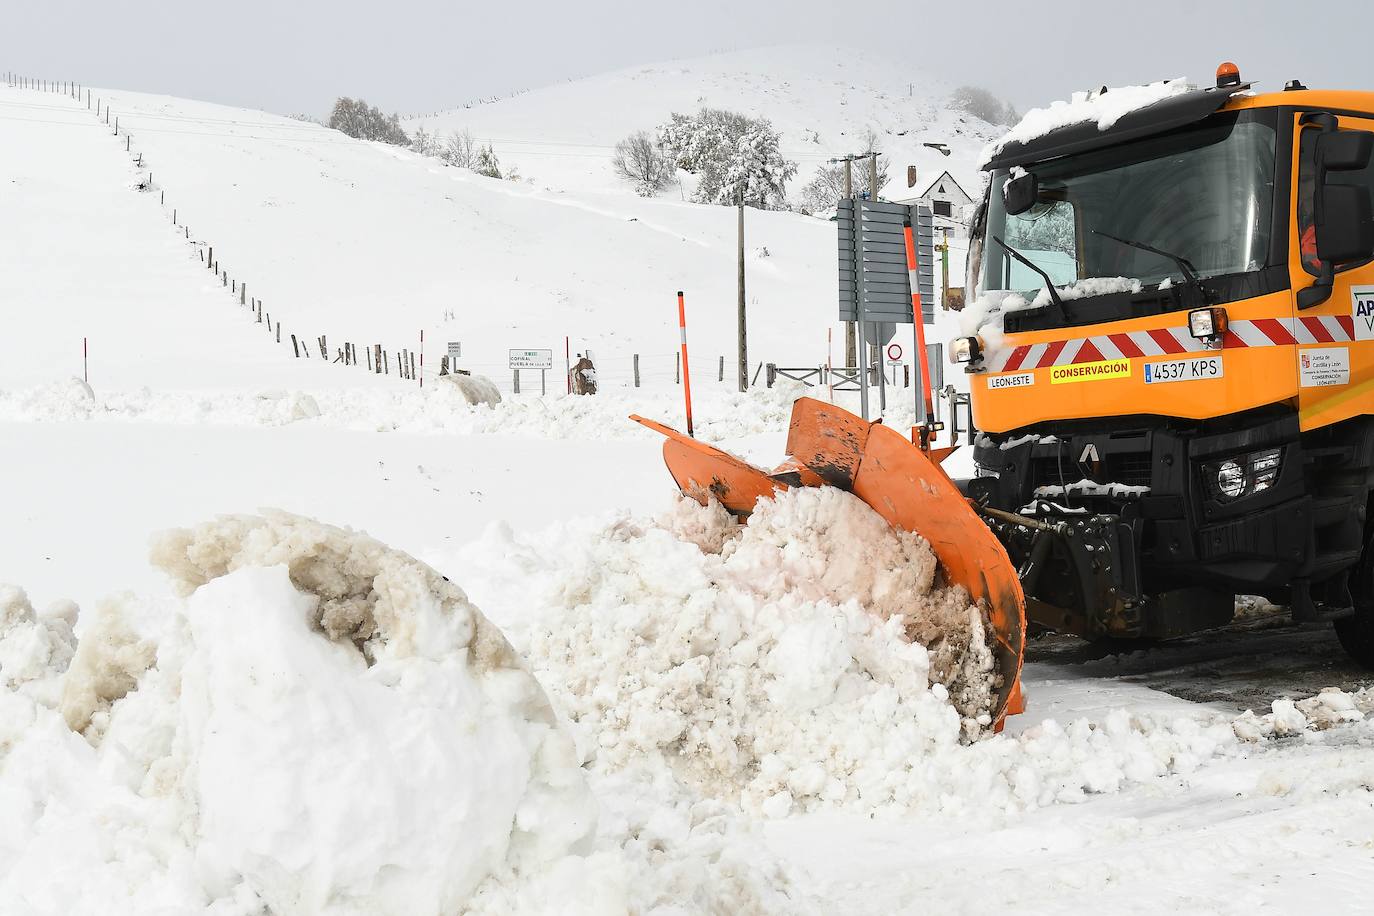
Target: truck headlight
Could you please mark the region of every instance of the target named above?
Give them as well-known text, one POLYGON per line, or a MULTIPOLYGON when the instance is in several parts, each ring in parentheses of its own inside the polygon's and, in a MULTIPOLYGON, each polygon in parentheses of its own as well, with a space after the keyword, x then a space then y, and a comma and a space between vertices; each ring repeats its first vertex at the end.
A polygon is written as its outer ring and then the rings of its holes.
POLYGON ((976 336, 955 338, 951 343, 949 352, 951 363, 970 363, 981 359, 983 350, 981 339, 976 336))
POLYGON ((1189 333, 1194 338, 1210 342, 1224 335, 1230 325, 1226 309, 1221 306, 1191 310, 1188 316, 1189 333))
POLYGON ((1233 457, 1220 462, 1203 464, 1204 480, 1213 497, 1222 502, 1229 502, 1267 490, 1276 483, 1281 467, 1283 449, 1271 448, 1233 457))

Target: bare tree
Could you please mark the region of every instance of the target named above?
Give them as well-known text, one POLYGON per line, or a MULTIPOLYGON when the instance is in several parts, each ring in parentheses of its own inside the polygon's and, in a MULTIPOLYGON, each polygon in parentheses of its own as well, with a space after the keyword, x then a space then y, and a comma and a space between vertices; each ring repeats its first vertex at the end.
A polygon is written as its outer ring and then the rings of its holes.
POLYGON ((422 124, 417 130, 411 140, 411 149, 422 156, 437 156, 441 150, 437 134, 429 133, 422 124))
POLYGON ((478 153, 473 138, 469 130, 465 129, 461 131, 454 130, 438 153, 446 164, 457 167, 472 169, 476 166, 478 153))
POLYGON ((647 131, 638 131, 616 144, 613 160, 613 168, 618 176, 634 184, 636 193, 644 197, 651 197, 668 185, 676 175, 676 167, 656 146, 647 131))
MULTIPOLYGON (((821 165, 809 183, 803 187, 796 202, 796 208, 805 214, 814 215, 832 213, 840 200, 844 198, 845 186, 845 165, 821 165)), ((869 170, 867 160, 859 159, 852 164, 853 193, 858 196, 869 195, 869 170)), ((859 156, 880 151, 879 137, 870 127, 863 136, 859 156)), ((879 192, 889 183, 888 159, 880 153, 877 163, 877 183, 879 192)))

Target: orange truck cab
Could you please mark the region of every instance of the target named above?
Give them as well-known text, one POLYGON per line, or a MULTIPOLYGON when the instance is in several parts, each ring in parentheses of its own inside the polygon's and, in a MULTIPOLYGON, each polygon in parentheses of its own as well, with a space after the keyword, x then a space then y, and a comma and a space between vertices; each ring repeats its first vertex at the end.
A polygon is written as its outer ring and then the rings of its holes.
POLYGON ((1253 594, 1290 607, 1296 620, 1334 620, 1346 650, 1374 668, 1374 566, 1370 505, 1374 471, 1374 93, 1309 90, 1294 80, 1281 92, 1253 94, 1233 67, 1222 66, 1215 87, 1174 92, 1101 126, 1100 120, 1068 123, 1037 137, 1005 142, 985 162, 990 187, 971 229, 967 317, 985 316, 977 336, 956 339, 950 350, 971 375, 977 477, 960 483, 967 495, 990 510, 985 516, 1021 572, 1029 619, 1045 627, 1089 637, 1165 638, 1219 625, 1232 618, 1236 594, 1253 594))

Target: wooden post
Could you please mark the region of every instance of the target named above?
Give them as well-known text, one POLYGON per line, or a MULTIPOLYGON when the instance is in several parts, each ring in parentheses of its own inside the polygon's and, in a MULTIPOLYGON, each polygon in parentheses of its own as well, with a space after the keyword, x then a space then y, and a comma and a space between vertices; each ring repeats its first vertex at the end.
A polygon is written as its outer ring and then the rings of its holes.
POLYGON ((722 354, 719 358, 718 381, 723 382, 724 376, 725 357, 722 354))
POLYGON ((633 354, 633 369, 634 387, 639 388, 640 386, 639 354, 633 354))
POLYGON ((293 353, 296 358, 300 358, 300 353, 296 335, 294 333, 289 336, 291 336, 291 340, 293 347, 293 353))
POLYGON ((681 384, 681 356, 680 352, 675 354, 675 384, 681 384))
POLYGON ((327 359, 327 349, 326 336, 322 334, 319 339, 322 356, 327 359))
POLYGON ((367 363, 367 368, 369 372, 373 371, 372 351, 372 347, 365 348, 367 363))
POLYGON ((513 393, 518 394, 520 393, 520 378, 519 369, 517 368, 512 370, 513 372, 513 393))
POLYGON ((174 208, 173 215, 173 224, 177 226, 177 210, 178 209, 174 208))
POLYGON ((207 262, 207 266, 213 263, 213 247, 209 245, 208 251, 207 262))
POLYGON ((382 349, 379 343, 374 345, 375 355, 373 363, 375 373, 380 374, 382 373, 382 349))

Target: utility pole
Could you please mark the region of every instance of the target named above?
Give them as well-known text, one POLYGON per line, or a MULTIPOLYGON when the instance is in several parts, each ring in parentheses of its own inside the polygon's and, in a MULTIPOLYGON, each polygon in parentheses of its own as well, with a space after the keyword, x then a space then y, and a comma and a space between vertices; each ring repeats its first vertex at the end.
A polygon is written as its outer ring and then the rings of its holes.
POLYGON ((747 343, 745 273, 744 226, 744 204, 743 187, 738 191, 738 242, 737 246, 738 326, 738 379, 739 391, 744 392, 748 386, 748 366, 747 343))
MULTIPOLYGON (((876 339, 871 342, 872 352, 869 361, 871 365, 876 365, 878 371, 880 416, 885 414, 886 404, 886 375, 883 360, 883 341, 876 339)), ((877 160, 877 152, 871 150, 868 155, 869 165, 869 202, 877 203, 878 195, 877 160)), ((920 316, 915 316, 915 320, 920 320, 920 316)))
MULTIPOLYGON (((856 350, 855 322, 848 320, 845 324, 845 367, 857 367, 856 350)), ((843 160, 845 168, 845 182, 844 191, 846 199, 854 200, 852 177, 853 156, 846 156, 843 160)), ((858 225, 858 214, 856 209, 856 232, 858 225)))
POLYGON ((944 227, 942 244, 940 248, 942 259, 942 289, 941 306, 943 310, 948 310, 949 276, 949 229, 944 227))

